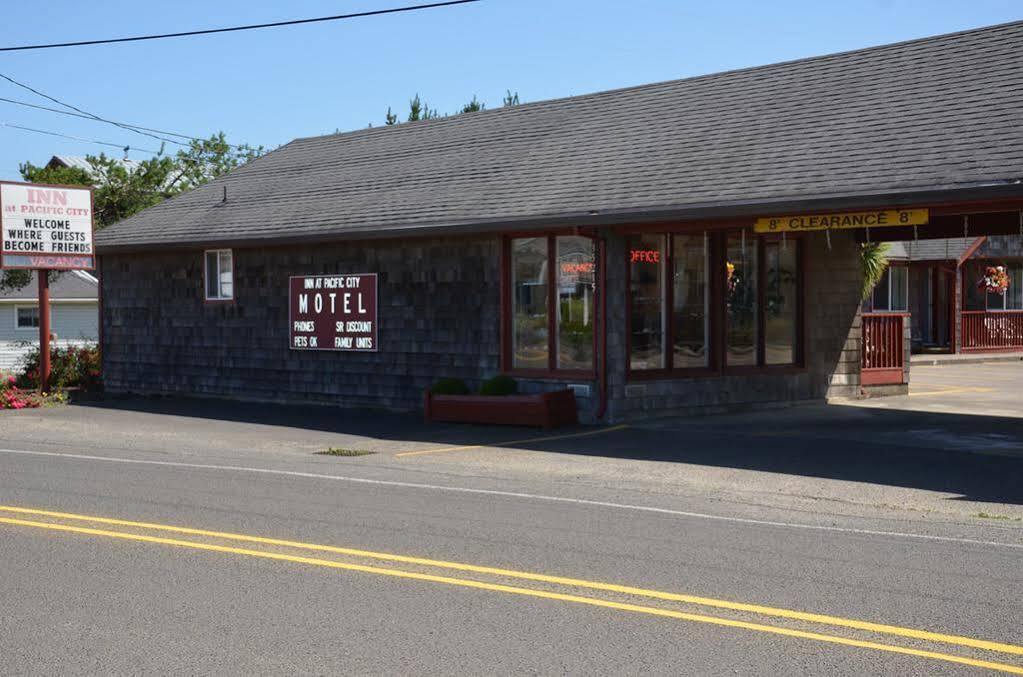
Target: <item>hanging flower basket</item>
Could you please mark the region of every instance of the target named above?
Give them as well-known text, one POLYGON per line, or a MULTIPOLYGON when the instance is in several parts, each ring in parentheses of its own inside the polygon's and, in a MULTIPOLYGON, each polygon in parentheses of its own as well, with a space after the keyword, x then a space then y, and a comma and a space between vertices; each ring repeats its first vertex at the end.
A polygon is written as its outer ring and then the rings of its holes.
POLYGON ((977 285, 978 289, 991 293, 1004 295, 1009 287, 1010 279, 1005 266, 988 266, 977 285))

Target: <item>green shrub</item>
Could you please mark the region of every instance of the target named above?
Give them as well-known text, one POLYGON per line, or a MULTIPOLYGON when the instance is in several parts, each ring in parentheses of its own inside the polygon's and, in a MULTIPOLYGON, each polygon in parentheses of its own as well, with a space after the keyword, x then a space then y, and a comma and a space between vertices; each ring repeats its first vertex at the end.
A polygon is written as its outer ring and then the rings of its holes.
POLYGON ((430 390, 432 394, 443 395, 465 395, 471 393, 465 382, 461 379, 455 378, 443 378, 434 383, 430 390))
POLYGON ((347 448, 337 447, 329 447, 324 450, 313 452, 318 455, 325 455, 345 457, 355 457, 375 454, 375 452, 367 450, 347 448))
MULTIPOLYGON (((51 368, 50 385, 51 389, 59 389, 77 387, 84 391, 101 389, 101 361, 98 347, 93 345, 81 347, 51 348, 51 368)), ((23 388, 39 388, 40 354, 37 346, 24 358, 24 370, 18 379, 18 385, 23 388)))
POLYGON ((517 382, 511 377, 504 375, 498 375, 483 382, 480 389, 480 395, 505 396, 517 393, 517 382))

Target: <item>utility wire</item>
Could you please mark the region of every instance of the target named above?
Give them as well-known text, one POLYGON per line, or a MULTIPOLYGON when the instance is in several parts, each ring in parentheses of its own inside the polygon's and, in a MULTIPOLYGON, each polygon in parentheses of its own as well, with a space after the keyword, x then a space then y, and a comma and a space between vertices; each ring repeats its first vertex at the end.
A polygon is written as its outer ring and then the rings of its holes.
POLYGON ((126 145, 74 136, 52 131, 38 129, 20 125, 0 121, 0 127, 10 128, 58 137, 121 149, 127 153, 129 151, 135 151, 148 153, 156 155, 160 152, 147 149, 136 148, 126 145))
POLYGON ((187 144, 165 137, 130 127, 118 122, 103 118, 55 98, 16 80, 7 75, 0 73, 0 77, 18 86, 59 105, 77 112, 97 121, 104 122, 135 133, 162 141, 176 144, 182 146, 186 146, 187 144))
MULTIPOLYGON (((90 120, 95 120, 90 116, 70 111, 35 104, 19 100, 0 97, 0 102, 3 102, 74 117, 90 120)), ((190 140, 202 140, 198 138, 183 134, 172 132, 126 123, 120 123, 127 127, 190 140)))
POLYGON ((329 16, 220 28, 118 38, 89 40, 59 43, 0 47, 0 52, 8 52, 81 46, 130 42, 222 33, 297 25, 400 13, 478 2, 479 0, 449 0, 442 2, 438 2, 329 16))

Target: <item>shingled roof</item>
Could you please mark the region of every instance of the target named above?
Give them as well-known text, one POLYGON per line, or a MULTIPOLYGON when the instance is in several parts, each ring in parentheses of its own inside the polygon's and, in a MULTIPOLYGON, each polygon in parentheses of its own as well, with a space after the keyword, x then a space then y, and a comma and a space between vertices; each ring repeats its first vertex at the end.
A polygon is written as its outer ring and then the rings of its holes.
POLYGON ((442 231, 484 231, 528 226, 619 222, 644 219, 755 214, 820 204, 843 206, 893 204, 892 200, 967 194, 1023 194, 1023 21, 953 34, 755 68, 348 133, 298 139, 214 181, 115 224, 98 234, 99 252, 177 244, 187 246, 374 237, 442 231))
MULTIPOLYGON (((50 299, 56 301, 69 301, 74 300, 93 301, 98 298, 98 279, 85 271, 70 271, 59 274, 50 285, 50 299)), ((21 301, 34 302, 37 298, 38 273, 32 270, 30 281, 22 288, 0 290, 0 302, 21 301)))

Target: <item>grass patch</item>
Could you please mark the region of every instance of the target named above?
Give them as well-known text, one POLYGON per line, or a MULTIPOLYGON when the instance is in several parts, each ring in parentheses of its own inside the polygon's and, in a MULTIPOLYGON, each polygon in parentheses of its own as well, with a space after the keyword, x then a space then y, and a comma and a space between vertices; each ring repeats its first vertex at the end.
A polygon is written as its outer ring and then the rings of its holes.
POLYGON ((354 457, 371 455, 377 452, 367 450, 336 447, 329 447, 323 451, 314 452, 318 455, 323 455, 343 457, 354 457))
POLYGON ((1008 516, 995 514, 991 514, 984 512, 979 512, 976 516, 983 519, 1014 521, 1018 522, 1023 520, 1023 518, 1015 518, 1008 516))

